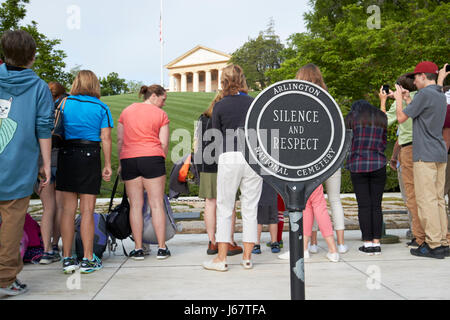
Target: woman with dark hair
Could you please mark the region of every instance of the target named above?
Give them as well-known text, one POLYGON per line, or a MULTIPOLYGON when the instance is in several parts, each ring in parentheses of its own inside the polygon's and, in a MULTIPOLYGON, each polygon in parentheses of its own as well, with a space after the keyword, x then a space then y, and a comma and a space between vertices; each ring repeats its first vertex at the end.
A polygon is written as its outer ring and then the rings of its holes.
MULTIPOLYGON (((207 109, 202 114, 199 118, 196 125, 194 139, 194 162, 198 167, 200 175, 199 197, 205 199, 204 221, 209 240, 207 252, 208 255, 213 255, 218 253, 218 245, 215 238, 216 224, 217 192, 217 164, 214 158, 215 157, 214 150, 210 147, 214 145, 214 136, 211 131, 212 127, 212 115, 215 104, 223 99, 223 93, 219 91, 207 109)), ((234 233, 236 217, 235 209, 233 210, 232 223, 232 241, 228 246, 228 256, 242 253, 242 247, 238 246, 234 240, 234 233)))
POLYGON ((215 259, 202 263, 205 269, 220 271, 227 271, 228 267, 226 261, 228 249, 228 245, 231 241, 232 215, 238 188, 240 187, 243 228, 243 240, 244 250, 241 265, 246 269, 252 269, 251 255, 254 245, 257 240, 257 210, 262 188, 262 178, 251 169, 237 145, 237 130, 244 127, 246 114, 254 99, 247 95, 248 88, 242 68, 237 65, 230 64, 223 69, 221 80, 223 91, 223 99, 216 103, 213 111, 212 122, 212 127, 222 133, 223 148, 218 159, 217 194, 217 229, 216 240, 218 244, 218 255, 215 259))
POLYGON ((351 151, 348 156, 346 167, 351 173, 351 178, 358 205, 358 216, 364 244, 358 250, 368 255, 381 254, 380 238, 381 240, 383 218, 381 206, 383 193, 386 180, 386 158, 384 153, 386 148, 387 138, 387 119, 385 114, 365 100, 359 100, 352 104, 351 110, 345 119, 346 127, 352 130, 353 134, 351 151))
POLYGON ((93 252, 94 234, 95 230, 94 221, 94 213, 96 201, 96 196, 100 193, 101 181, 110 181, 112 172, 111 167, 111 150, 112 146, 111 133, 113 126, 113 121, 111 113, 107 105, 100 101, 100 84, 98 78, 92 71, 82 70, 77 75, 72 85, 70 96, 65 98, 62 102, 64 106, 63 117, 65 140, 64 145, 58 152, 58 169, 56 175, 56 190, 63 192, 63 213, 61 219, 61 235, 63 243, 63 272, 70 274, 80 267, 81 273, 91 273, 104 267, 100 259, 93 252), (81 224, 80 228, 84 254, 80 266, 72 256, 71 250, 74 237, 74 220, 78 205, 78 195, 80 199, 81 224), (104 156, 104 166, 102 170, 101 151, 104 156))
POLYGON ((143 228, 143 219, 142 210, 144 203, 144 190, 147 192, 152 215, 152 220, 159 246, 156 259, 166 259, 171 255, 165 243, 166 219, 164 207, 164 193, 166 177, 165 159, 168 153, 169 139, 169 120, 167 115, 162 109, 165 104, 167 96, 165 89, 158 85, 148 86, 143 86, 140 91, 140 95, 143 99, 143 103, 134 103, 122 111, 118 123, 117 135, 118 139, 118 152, 120 161, 119 170, 124 181, 130 204, 130 222, 135 243, 135 249, 130 253, 130 257, 136 260, 143 260, 145 255, 142 242, 143 228))

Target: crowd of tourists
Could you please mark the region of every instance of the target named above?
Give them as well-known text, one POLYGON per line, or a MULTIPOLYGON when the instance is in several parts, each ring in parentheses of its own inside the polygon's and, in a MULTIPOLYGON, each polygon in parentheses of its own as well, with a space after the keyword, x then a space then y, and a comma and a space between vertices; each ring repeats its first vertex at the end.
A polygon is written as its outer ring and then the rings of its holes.
MULTIPOLYGON (((110 181, 113 174, 111 160, 114 120, 108 106, 100 100, 100 84, 96 75, 90 70, 79 71, 68 93, 59 82, 44 83, 31 69, 36 56, 36 42, 26 31, 7 31, 2 35, 1 44, 5 60, 0 67, 0 162, 3 168, 0 172, 0 294, 17 295, 27 291, 28 287, 16 278, 24 266, 19 250, 28 206, 33 191, 41 197, 43 208, 41 228, 44 251, 40 264, 62 261, 63 273, 91 273, 103 267, 102 260, 93 252, 94 232, 94 209, 102 181, 110 181), (80 232, 83 245, 83 257, 73 257, 74 221, 78 208, 81 214, 80 232), (55 140, 56 115, 61 117, 64 141, 55 140)), ((398 141, 389 165, 396 170, 411 219, 413 238, 409 244, 413 255, 442 259, 449 255, 447 216, 444 193, 450 190, 450 170, 446 170, 450 141, 450 115, 446 113, 450 102, 450 93, 443 83, 449 72, 428 61, 418 63, 413 73, 400 76, 395 87, 395 91, 380 89, 380 109, 363 100, 355 101, 345 119, 346 127, 354 133, 345 168, 350 171, 358 205, 358 214, 363 244, 358 250, 367 255, 381 255, 382 222, 382 197, 386 181, 386 151, 388 126, 399 122, 398 141), (387 99, 393 99, 392 106, 386 111, 387 99)), ((261 235, 264 225, 268 225, 271 239, 267 245, 274 254, 281 253, 285 206, 280 195, 249 166, 239 148, 239 128, 244 127, 246 115, 254 99, 249 96, 245 75, 241 67, 230 63, 221 73, 221 90, 198 120, 194 140, 194 154, 218 143, 207 132, 212 129, 221 132, 223 144, 212 155, 213 161, 200 154, 200 180, 199 197, 205 199, 204 221, 209 239, 206 254, 216 256, 202 265, 207 270, 228 271, 227 256, 242 254, 242 268, 253 269, 252 254, 262 254, 261 235), (234 241, 237 193, 240 198, 243 227, 242 248, 234 241)), ((135 248, 130 253, 131 259, 142 260, 146 254, 142 238, 144 190, 147 194, 158 244, 157 259, 167 259, 171 254, 165 242, 166 221, 163 198, 166 180, 166 162, 169 146, 169 118, 163 109, 167 96, 166 90, 158 85, 142 86, 139 96, 143 99, 125 108, 117 121, 118 172, 124 182, 130 206, 130 222, 135 248)), ((344 212, 340 198, 342 169, 338 169, 324 184, 317 187, 309 198, 304 213, 304 259, 318 252, 317 233, 319 228, 328 248, 327 259, 336 263, 349 249, 344 240, 344 212), (331 207, 331 218, 328 211, 325 190, 331 207)), ((310 82, 328 91, 320 70, 315 64, 307 64, 298 71, 296 79, 310 82)), ((289 252, 284 252, 278 258, 289 259, 289 252)))

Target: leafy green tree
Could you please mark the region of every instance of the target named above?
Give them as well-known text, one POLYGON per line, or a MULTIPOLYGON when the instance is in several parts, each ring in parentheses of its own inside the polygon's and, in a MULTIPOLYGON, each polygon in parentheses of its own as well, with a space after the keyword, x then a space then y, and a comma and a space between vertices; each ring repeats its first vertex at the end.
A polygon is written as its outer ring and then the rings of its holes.
MULTIPOLYGON (((397 78, 404 73, 412 71, 417 63, 424 60, 431 60, 441 67, 449 61, 450 31, 450 2, 434 0, 380 0, 376 1, 370 0, 315 0, 310 2, 312 11, 304 15, 308 32, 291 35, 286 48, 280 54, 284 60, 279 69, 266 72, 273 82, 294 78, 299 67, 309 63, 314 63, 320 67, 330 93, 340 106, 345 117, 353 102, 359 99, 366 99, 375 106, 379 105, 378 93, 381 86, 386 83, 393 87, 397 78), (380 29, 369 28, 367 23, 372 14, 368 12, 368 7, 377 4, 380 9, 380 29)), ((397 175, 388 168, 387 191, 397 187, 397 175)), ((343 190, 350 192, 352 188, 347 171, 343 177, 343 190)), ((396 127, 391 127, 389 131, 389 139, 391 146, 396 138, 396 127)), ((392 152, 388 149, 387 156, 392 152)))
POLYGON ((126 83, 128 88, 127 94, 128 93, 139 93, 139 92, 141 88, 144 84, 142 81, 137 81, 131 80, 126 83))
POLYGON ((309 32, 291 35, 286 49, 280 53, 286 58, 278 70, 270 70, 266 73, 274 82, 295 77, 295 73, 301 66, 312 62, 320 67, 330 92, 340 104, 345 115, 352 102, 358 99, 366 99, 375 105, 379 104, 377 93, 382 84, 388 83, 393 86, 398 76, 404 73, 412 71, 417 63, 423 60, 430 60, 441 66, 449 60, 448 49, 450 44, 449 31, 450 4, 443 1, 400 0, 394 1, 377 1, 381 10, 381 29, 368 29, 367 20, 370 16, 367 12, 368 6, 374 4, 373 0, 361 1, 342 0, 338 1, 317 0, 311 1, 313 11, 305 15, 309 32))
MULTIPOLYGON (((63 70, 66 66, 64 60, 67 56, 63 50, 55 49, 62 41, 58 39, 51 40, 38 31, 37 24, 34 20, 29 25, 23 26, 19 23, 26 17, 26 10, 25 6, 29 3, 29 0, 7 0, 0 4, 0 33, 10 30, 22 29, 30 33, 36 41, 37 48, 36 59, 33 68, 37 75, 47 82, 54 81, 60 82, 67 87, 70 83, 70 77, 68 73, 63 70)), ((0 48, 0 54, 3 58, 3 54, 0 48)))
POLYGON ((264 31, 260 32, 258 36, 254 39, 249 38, 247 42, 233 53, 230 62, 240 65, 243 68, 249 87, 255 90, 259 90, 264 88, 271 83, 270 75, 266 75, 267 70, 276 69, 280 67, 282 60, 280 54, 284 47, 279 38, 274 31, 274 23, 271 18, 268 28, 264 31))
POLYGON ((128 92, 128 87, 125 79, 121 79, 117 73, 113 72, 109 74, 108 73, 107 77, 99 79, 101 87, 101 95, 103 96, 118 95, 128 92))

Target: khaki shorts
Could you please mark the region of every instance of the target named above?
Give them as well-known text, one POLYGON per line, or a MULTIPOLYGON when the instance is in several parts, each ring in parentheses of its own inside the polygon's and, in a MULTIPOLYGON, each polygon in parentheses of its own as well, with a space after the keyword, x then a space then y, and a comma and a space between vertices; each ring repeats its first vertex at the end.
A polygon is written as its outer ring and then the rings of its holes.
POLYGON ((199 196, 200 198, 211 199, 216 199, 217 197, 217 173, 200 172, 200 177, 199 196))

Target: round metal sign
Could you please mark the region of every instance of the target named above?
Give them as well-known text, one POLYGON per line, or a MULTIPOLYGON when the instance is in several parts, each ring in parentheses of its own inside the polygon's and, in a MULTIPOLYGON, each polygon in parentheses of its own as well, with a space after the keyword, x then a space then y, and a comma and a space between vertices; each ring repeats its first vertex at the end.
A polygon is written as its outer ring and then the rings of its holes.
POLYGON ((345 140, 345 127, 343 117, 339 107, 327 91, 316 85, 307 81, 289 80, 276 83, 259 94, 252 104, 247 114, 245 126, 245 136, 247 148, 251 157, 250 162, 259 166, 267 173, 281 180, 298 182, 311 180, 325 173, 337 160, 343 148, 345 140))

